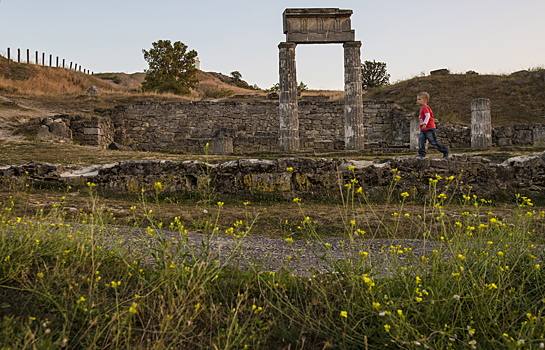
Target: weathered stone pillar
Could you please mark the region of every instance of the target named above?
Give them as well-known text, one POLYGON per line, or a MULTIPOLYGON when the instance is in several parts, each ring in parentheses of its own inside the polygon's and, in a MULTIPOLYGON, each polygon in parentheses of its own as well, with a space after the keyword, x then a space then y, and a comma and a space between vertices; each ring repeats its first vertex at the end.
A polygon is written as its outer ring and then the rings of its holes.
POLYGON ((410 120, 410 133, 409 131, 410 137, 410 149, 418 149, 418 141, 420 133, 420 121, 419 117, 412 117, 410 120))
POLYGON ((545 127, 543 126, 539 126, 534 128, 532 132, 533 134, 533 146, 545 146, 545 127))
POLYGON ((234 149, 233 144, 233 138, 229 137, 218 137, 213 140, 213 144, 214 154, 221 155, 228 154, 232 154, 234 149))
POLYGON ((294 152, 298 151, 300 146, 299 139, 299 124, 298 113, 297 90, 296 64, 295 57, 295 52, 296 44, 283 42, 279 44, 279 86, 280 90, 279 103, 279 120, 280 124, 279 131, 279 145, 280 151, 294 152))
POLYGON ((480 98, 478 99, 474 99, 471 103, 471 147, 475 148, 492 147, 492 133, 491 116, 490 99, 480 98))
POLYGON ((361 41, 350 41, 343 44, 344 50, 344 69, 345 85, 344 98, 345 104, 344 108, 345 124, 344 130, 345 134, 345 149, 350 150, 364 150, 364 120, 362 90, 362 72, 360 51, 361 41))

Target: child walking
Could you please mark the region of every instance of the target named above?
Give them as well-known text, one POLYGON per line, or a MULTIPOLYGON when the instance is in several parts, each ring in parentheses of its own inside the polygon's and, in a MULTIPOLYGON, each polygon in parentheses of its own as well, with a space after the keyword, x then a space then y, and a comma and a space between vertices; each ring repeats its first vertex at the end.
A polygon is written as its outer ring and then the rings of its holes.
POLYGON ((421 107, 419 115, 420 123, 420 131, 418 143, 419 147, 418 153, 415 157, 426 157, 426 150, 425 145, 427 139, 431 145, 443 153, 443 158, 447 158, 449 155, 449 149, 437 140, 436 133, 435 134, 436 127, 432 110, 427 104, 428 104, 430 97, 427 92, 421 92, 417 94, 416 103, 421 107))

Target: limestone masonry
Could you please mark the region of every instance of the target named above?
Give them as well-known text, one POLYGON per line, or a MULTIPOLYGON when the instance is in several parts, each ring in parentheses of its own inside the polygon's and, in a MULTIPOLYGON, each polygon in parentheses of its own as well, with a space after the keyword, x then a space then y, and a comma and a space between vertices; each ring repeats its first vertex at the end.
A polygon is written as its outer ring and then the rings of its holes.
MULTIPOLYGON (((199 161, 126 161, 103 165, 81 166, 40 163, 0 166, 0 181, 21 181, 29 183, 45 181, 84 186, 88 181, 97 184, 99 189, 110 190, 120 193, 140 193, 141 189, 153 191, 154 182, 161 182, 165 191, 172 193, 180 191, 213 191, 218 193, 275 192, 290 197, 335 196, 339 194, 339 190, 355 176, 367 195, 377 197, 383 195, 397 175, 396 190, 400 192, 408 191, 413 197, 426 195, 428 188, 428 179, 440 176, 444 179, 453 176, 449 186, 449 196, 476 193, 484 197, 506 199, 517 193, 537 198, 542 197, 545 186, 545 152, 538 155, 514 157, 500 163, 494 163, 487 159, 453 154, 451 159, 433 158, 394 157, 383 163, 342 159, 281 158, 276 160, 254 159, 240 159, 217 164, 211 164, 199 161)), ((438 189, 443 190, 446 183, 445 179, 438 183, 438 189)))
MULTIPOLYGON (((144 102, 101 111, 103 116, 61 116, 55 117, 67 125, 74 141, 84 144, 106 148, 113 143, 136 150, 202 154, 208 142, 210 153, 223 154, 250 154, 260 152, 277 152, 279 148, 278 102, 268 101, 252 101, 246 102, 224 101, 220 102, 200 101, 196 102, 155 103, 144 102)), ((326 102, 298 101, 300 151, 314 152, 345 150, 344 129, 344 102, 326 102)), ((410 124, 418 119, 392 102, 363 101, 365 148, 415 148, 418 130, 410 124)), ((540 124, 500 126, 492 128, 492 146, 526 145, 543 146, 545 142, 545 126, 540 124)), ((472 146, 471 127, 439 123, 437 131, 438 137, 450 148, 468 148, 472 146)), ((54 127, 54 123, 44 121, 50 132, 63 128, 54 127)))

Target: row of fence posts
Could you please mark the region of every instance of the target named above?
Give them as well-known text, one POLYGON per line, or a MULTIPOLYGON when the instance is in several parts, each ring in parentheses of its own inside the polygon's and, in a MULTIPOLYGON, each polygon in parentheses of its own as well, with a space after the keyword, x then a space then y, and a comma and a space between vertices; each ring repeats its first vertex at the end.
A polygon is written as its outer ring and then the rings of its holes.
MULTIPOLYGON (((67 68, 82 72, 86 74, 95 74, 86 69, 82 69, 82 67, 76 63, 70 62, 69 68, 67 65, 65 59, 62 59, 62 66, 60 63, 58 55, 56 58, 56 68, 67 68)), ((24 63, 21 59, 21 50, 17 48, 17 63, 24 63)), ((30 49, 26 49, 26 64, 30 64, 30 49)), ((8 65, 11 61, 11 49, 7 47, 7 55, 8 65)), ((46 54, 42 52, 42 66, 47 66, 46 61, 46 54)), ((37 50, 35 53, 35 64, 38 65, 39 63, 39 54, 37 50)), ((53 55, 49 54, 49 67, 53 67, 53 55)))

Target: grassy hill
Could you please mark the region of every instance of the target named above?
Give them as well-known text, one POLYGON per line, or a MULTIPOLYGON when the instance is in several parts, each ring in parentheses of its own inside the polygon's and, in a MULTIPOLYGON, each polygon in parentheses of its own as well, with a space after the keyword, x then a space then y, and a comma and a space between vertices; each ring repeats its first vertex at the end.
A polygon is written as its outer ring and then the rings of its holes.
MULTIPOLYGON (((197 88, 188 96, 167 94, 141 93, 139 88, 145 77, 145 73, 100 73, 91 75, 64 69, 12 63, 8 65, 6 59, 0 55, 0 99, 14 101, 19 105, 44 111, 51 114, 60 113, 85 113, 97 108, 110 108, 116 105, 145 100, 170 102, 174 101, 231 98, 235 95, 246 96, 245 100, 254 98, 261 99, 267 94, 263 91, 243 88, 232 83, 229 77, 220 73, 199 71, 197 75, 199 82, 197 88), (85 96, 85 90, 95 85, 102 93, 95 96, 85 96)), ((545 122, 545 69, 535 69, 506 75, 452 74, 417 77, 385 87, 372 89, 364 94, 364 100, 392 100, 409 111, 416 111, 415 96, 419 91, 427 91, 432 96, 430 104, 440 122, 453 122, 464 125, 470 125, 470 102, 476 98, 487 98, 491 99, 493 125, 500 125, 545 122)), ((302 96, 317 95, 325 95, 331 100, 343 99, 342 91, 305 91, 302 96)), ((4 111, 7 106, 0 106, 4 111)))
POLYGON ((491 100, 492 120, 494 125, 504 125, 528 123, 545 123, 545 70, 541 70, 525 71, 516 72, 510 75, 449 74, 445 75, 433 75, 421 77, 417 77, 385 87, 372 89, 363 97, 368 100, 393 100, 407 110, 417 110, 415 102, 417 93, 421 91, 427 91, 431 96, 430 106, 434 111, 436 118, 441 122, 453 122, 464 125, 469 125, 471 121, 470 103, 474 98, 487 98, 491 100))

